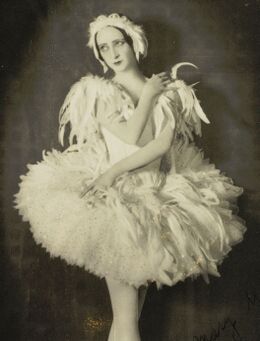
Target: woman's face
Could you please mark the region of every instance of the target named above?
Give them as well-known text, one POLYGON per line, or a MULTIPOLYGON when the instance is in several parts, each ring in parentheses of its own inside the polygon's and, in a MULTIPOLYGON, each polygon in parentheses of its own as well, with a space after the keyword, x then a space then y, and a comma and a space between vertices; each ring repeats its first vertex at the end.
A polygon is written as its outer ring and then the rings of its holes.
POLYGON ((120 31, 113 27, 106 27, 97 33, 96 41, 98 48, 103 59, 109 68, 110 68, 116 73, 126 71, 133 67, 136 67, 137 63, 132 47, 127 43, 123 35, 120 31))

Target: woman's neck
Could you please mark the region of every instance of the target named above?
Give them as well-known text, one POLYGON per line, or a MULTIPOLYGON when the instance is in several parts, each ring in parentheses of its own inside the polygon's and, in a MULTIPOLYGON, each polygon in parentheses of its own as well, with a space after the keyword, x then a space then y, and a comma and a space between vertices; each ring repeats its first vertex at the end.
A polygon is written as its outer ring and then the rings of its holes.
POLYGON ((116 74, 115 75, 113 79, 120 84, 124 85, 137 84, 141 84, 145 83, 146 79, 146 78, 139 69, 130 69, 132 70, 128 70, 121 73, 119 72, 116 74))
POLYGON ((136 107, 138 103, 140 98, 140 94, 141 94, 143 89, 146 82, 146 77, 142 74, 140 70, 129 70, 131 71, 126 71, 121 73, 117 73, 113 79, 116 83, 120 84, 123 88, 128 94, 131 98, 136 107))

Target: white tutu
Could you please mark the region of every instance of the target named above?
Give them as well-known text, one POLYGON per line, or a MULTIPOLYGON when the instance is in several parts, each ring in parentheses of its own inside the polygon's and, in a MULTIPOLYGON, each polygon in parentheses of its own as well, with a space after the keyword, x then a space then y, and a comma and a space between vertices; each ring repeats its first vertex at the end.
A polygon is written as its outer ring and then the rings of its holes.
MULTIPOLYGON (((43 155, 43 160, 33 165, 28 165, 29 171, 25 176, 21 176, 20 190, 16 195, 16 206, 25 221, 29 221, 32 233, 37 243, 46 249, 52 257, 60 257, 70 264, 80 266, 100 277, 108 276, 120 280, 137 287, 155 281, 159 287, 161 284, 171 285, 190 276, 202 274, 207 282, 209 274, 220 276, 217 267, 235 244, 241 241, 246 228, 242 220, 231 212, 236 208, 236 199, 242 192, 242 188, 235 186, 232 181, 206 160, 203 155, 193 143, 179 143, 177 139, 173 147, 176 151, 174 165, 169 172, 160 171, 159 166, 155 164, 123 174, 117 178, 112 187, 104 191, 102 196, 98 193, 80 197, 82 182, 91 183, 109 164, 105 156, 109 147, 99 135, 93 140, 93 127, 88 136, 92 136, 92 143, 83 143, 80 148, 70 148, 63 152, 53 150, 43 155)), ((126 156, 122 152, 118 159, 126 156)))

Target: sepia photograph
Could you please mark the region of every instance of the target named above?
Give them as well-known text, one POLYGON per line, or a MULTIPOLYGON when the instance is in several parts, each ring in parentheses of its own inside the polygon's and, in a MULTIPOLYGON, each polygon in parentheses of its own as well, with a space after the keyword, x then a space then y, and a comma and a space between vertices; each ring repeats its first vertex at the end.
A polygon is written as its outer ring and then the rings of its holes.
POLYGON ((260 104, 259 94, 260 78, 260 1, 224 0, 45 0, 5 0, 0 4, 1 50, 0 54, 1 124, 1 232, 0 241, 1 263, 0 280, 1 310, 0 340, 8 341, 260 341, 260 104))

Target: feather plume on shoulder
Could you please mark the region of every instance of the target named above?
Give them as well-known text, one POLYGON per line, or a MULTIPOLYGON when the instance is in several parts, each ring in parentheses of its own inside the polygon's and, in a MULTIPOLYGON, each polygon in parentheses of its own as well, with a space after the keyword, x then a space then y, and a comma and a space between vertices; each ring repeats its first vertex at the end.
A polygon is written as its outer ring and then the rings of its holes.
MULTIPOLYGON (((189 65, 197 68, 194 64, 183 62, 184 63, 179 63, 172 67, 171 74, 172 82, 168 85, 166 90, 159 97, 155 109, 155 121, 162 122, 162 117, 168 117, 174 130, 175 127, 176 132, 186 138, 193 140, 193 132, 197 135, 201 135, 201 121, 202 121, 208 124, 210 123, 208 119, 200 105, 200 103, 195 94, 194 87, 197 83, 192 85, 188 85, 182 80, 177 79, 177 72, 179 68, 184 65, 189 65)), ((158 133, 160 130, 160 125, 159 123, 158 133)))
POLYGON ((64 101, 59 113, 59 141, 63 147, 64 143, 64 137, 66 126, 70 124, 69 144, 71 145, 75 143, 80 146, 90 138, 92 139, 95 134, 99 133, 99 125, 95 118, 98 110, 105 110, 108 116, 112 120, 117 119, 122 108, 122 101, 119 90, 110 82, 100 77, 89 74, 81 79, 72 86, 64 101))

